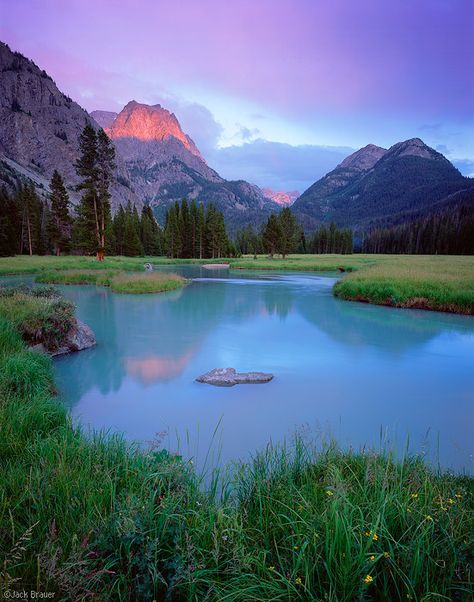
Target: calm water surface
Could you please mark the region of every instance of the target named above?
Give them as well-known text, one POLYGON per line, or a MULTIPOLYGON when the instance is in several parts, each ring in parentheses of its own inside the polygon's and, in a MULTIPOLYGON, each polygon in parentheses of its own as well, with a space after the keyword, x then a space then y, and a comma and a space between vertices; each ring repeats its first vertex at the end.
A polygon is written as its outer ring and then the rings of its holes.
POLYGON ((201 467, 209 449, 212 464, 245 458, 268 443, 290 438, 297 429, 312 437, 335 438, 344 446, 378 445, 381 434, 401 451, 409 434, 411 451, 423 451, 434 461, 457 470, 473 471, 474 375, 474 318, 440 313, 393 309, 335 300, 330 291, 336 279, 327 275, 286 273, 210 272, 199 267, 183 266, 178 269, 194 281, 181 291, 155 295, 119 295, 99 287, 61 287, 65 295, 77 304, 77 315, 95 330, 98 347, 55 360, 56 377, 61 392, 74 417, 86 426, 123 432, 127 438, 145 443, 161 440, 164 447, 195 459, 201 467), (255 370, 272 372, 276 377, 268 384, 223 388, 195 383, 195 377, 213 368, 231 366, 240 371, 255 370))

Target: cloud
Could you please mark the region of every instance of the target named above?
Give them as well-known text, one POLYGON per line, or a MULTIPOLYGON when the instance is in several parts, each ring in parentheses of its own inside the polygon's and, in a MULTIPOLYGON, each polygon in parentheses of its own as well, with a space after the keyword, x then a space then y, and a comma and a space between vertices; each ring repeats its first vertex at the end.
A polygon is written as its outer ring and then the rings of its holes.
POLYGON ((449 155, 451 152, 449 148, 444 144, 438 144, 435 149, 444 155, 449 155))
POLYGON ((260 134, 260 130, 257 128, 249 128, 239 123, 235 124, 238 129, 237 133, 232 137, 238 140, 244 142, 249 142, 253 140, 260 134))
POLYGON ((296 190, 301 193, 317 180, 333 169, 348 155, 354 151, 354 148, 308 145, 294 146, 287 144, 258 139, 239 146, 232 146, 216 149, 207 157, 209 165, 215 169, 222 176, 228 179, 244 179, 261 187, 269 187, 277 191, 291 191, 296 190))
POLYGON ((190 103, 183 100, 174 98, 176 99, 167 99, 163 102, 163 106, 175 113, 179 121, 184 132, 190 136, 196 144, 204 157, 207 157, 217 145, 223 132, 223 128, 221 124, 217 122, 212 113, 204 106, 198 103, 190 103))
POLYGON ((452 162, 457 169, 466 177, 474 177, 474 160, 468 159, 453 159, 452 162))

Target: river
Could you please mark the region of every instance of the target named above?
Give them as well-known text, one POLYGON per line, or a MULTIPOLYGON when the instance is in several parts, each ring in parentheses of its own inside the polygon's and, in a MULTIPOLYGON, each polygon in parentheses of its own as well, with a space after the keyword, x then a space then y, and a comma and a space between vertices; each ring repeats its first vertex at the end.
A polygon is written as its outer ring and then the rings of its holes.
POLYGON ((338 300, 330 293, 337 276, 328 274, 210 271, 193 265, 170 268, 194 280, 182 290, 154 295, 118 295, 103 287, 83 286, 58 287, 77 304, 77 315, 95 331, 98 343, 95 348, 55 360, 55 373, 60 392, 76 420, 88 427, 123 433, 126 438, 146 445, 161 446, 192 459, 202 468, 244 459, 270 442, 289 441, 295 431, 319 444, 335 439, 343 448, 387 445, 401 454, 408 443, 410 452, 426 454, 431 462, 459 471, 473 472, 474 376, 474 321, 473 317, 375 306, 338 300), (238 371, 259 370, 276 375, 270 384, 215 387, 194 382, 197 376, 215 367, 235 367, 238 371))

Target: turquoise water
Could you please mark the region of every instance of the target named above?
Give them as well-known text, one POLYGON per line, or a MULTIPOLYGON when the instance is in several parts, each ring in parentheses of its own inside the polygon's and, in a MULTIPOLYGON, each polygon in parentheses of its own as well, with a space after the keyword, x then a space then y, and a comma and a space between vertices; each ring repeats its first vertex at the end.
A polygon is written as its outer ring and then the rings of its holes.
POLYGON ((75 419, 88 426, 123 432, 128 439, 160 445, 194 459, 201 468, 208 453, 207 465, 245 458, 271 441, 288 440, 296 430, 319 441, 333 437, 344 447, 378 446, 381 438, 401 451, 410 436, 410 450, 423 453, 444 467, 473 472, 474 376, 474 318, 464 316, 380 307, 336 300, 330 293, 336 276, 297 273, 210 272, 199 267, 183 266, 178 271, 195 279, 183 290, 157 295, 117 295, 102 287, 61 287, 62 291, 77 304, 77 315, 95 330, 98 347, 55 360, 58 386, 75 419), (241 371, 254 370, 273 372, 275 379, 268 384, 218 388, 194 382, 197 376, 213 368, 229 366, 241 371))

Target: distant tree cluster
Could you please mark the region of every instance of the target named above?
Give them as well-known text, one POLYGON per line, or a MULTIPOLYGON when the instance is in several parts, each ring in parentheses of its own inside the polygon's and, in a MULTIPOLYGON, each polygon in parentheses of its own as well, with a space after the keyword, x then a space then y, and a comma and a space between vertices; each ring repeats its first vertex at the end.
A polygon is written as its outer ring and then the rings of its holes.
POLYGON ((279 254, 284 258, 288 254, 295 252, 301 238, 302 232, 290 208, 285 206, 278 214, 270 215, 267 222, 263 227, 262 232, 263 247, 270 255, 279 254))
POLYGON ((362 247, 363 252, 368 253, 431 254, 474 254, 474 204, 470 203, 451 208, 417 219, 413 221, 388 228, 376 229, 365 236, 362 247))
POLYGON ((321 226, 314 234, 309 245, 309 252, 319 254, 335 253, 342 254, 351 254, 353 251, 353 232, 349 229, 338 229, 334 223, 331 223, 329 227, 321 226))
POLYGON ((172 258, 219 258, 234 255, 235 250, 227 235, 223 214, 211 203, 205 208, 194 200, 189 203, 185 198, 181 203, 176 202, 167 211, 165 220, 164 235, 166 254, 172 258))
POLYGON ((314 253, 318 254, 333 253, 349 254, 353 252, 353 235, 350 229, 338 229, 333 223, 329 227, 321 226, 308 241, 303 230, 298 224, 290 208, 285 207, 279 214, 271 214, 259 233, 251 225, 237 232, 235 243, 238 254, 250 254, 267 253, 272 256, 277 253, 283 257, 290 253, 314 253))

